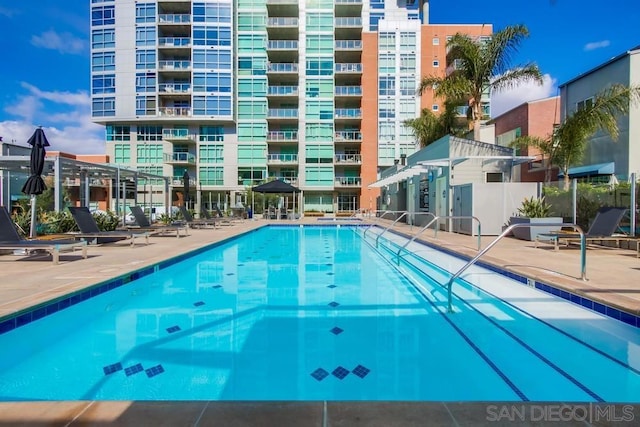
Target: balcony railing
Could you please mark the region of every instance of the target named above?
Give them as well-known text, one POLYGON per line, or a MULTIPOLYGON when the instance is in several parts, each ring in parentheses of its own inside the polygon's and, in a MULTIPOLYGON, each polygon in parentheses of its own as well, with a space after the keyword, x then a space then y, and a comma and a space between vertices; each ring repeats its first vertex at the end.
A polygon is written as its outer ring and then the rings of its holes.
POLYGON ((334 45, 336 50, 362 50, 362 41, 360 40, 336 40, 334 45))
POLYGON ((359 164, 362 162, 362 158, 361 154, 336 154, 335 157, 335 162, 338 163, 346 163, 359 164))
POLYGON ((276 27, 297 27, 299 23, 299 19, 296 17, 271 17, 267 19, 267 26, 276 27))
POLYGON ((176 152, 172 153, 163 153, 163 159, 165 163, 178 163, 195 164, 197 158, 193 154, 185 152, 176 152))
POLYGON ((298 155, 296 154, 268 154, 267 158, 267 162, 270 163, 297 163, 298 161, 298 155))
POLYGON ((158 14, 158 23, 163 24, 185 24, 191 22, 191 15, 187 14, 158 14))
POLYGON ((270 86, 268 89, 268 95, 281 96, 287 96, 298 95, 298 86, 270 86))
POLYGON ((298 40, 275 40, 273 41, 269 41, 267 45, 267 49, 274 50, 298 50, 298 40))
POLYGON ((298 108, 283 108, 279 109, 273 108, 268 109, 267 118, 298 118, 298 108))
POLYGON ((159 92, 168 93, 189 93, 191 90, 191 84, 187 83, 182 83, 178 84, 174 83, 160 83, 159 86, 159 92))
POLYGON ((362 133, 359 131, 337 131, 339 132, 335 132, 335 137, 334 137, 336 142, 353 141, 361 141, 362 139, 362 133))
POLYGON ((342 119, 357 119, 361 118, 362 114, 360 108, 337 108, 339 109, 335 109, 335 118, 342 119))
POLYGON ((191 116, 191 107, 160 107, 159 112, 160 116, 175 116, 184 117, 191 116))
POLYGON ((267 140, 273 142, 293 142, 298 140, 298 131, 269 131, 267 135, 267 140))
POLYGON ((190 134, 188 129, 163 129, 163 139, 169 141, 175 140, 176 141, 196 141, 196 135, 190 134))
POLYGON ((362 19, 359 17, 338 17, 334 19, 335 27, 339 28, 340 27, 361 27, 362 25, 362 19))
POLYGON ((338 5, 362 5, 362 0, 335 0, 335 4, 338 5))
POLYGON ((161 60, 158 64, 159 70, 167 71, 174 70, 189 70, 191 67, 191 61, 187 60, 161 60))
POLYGON ((160 37, 158 40, 158 47, 189 47, 191 44, 191 39, 188 37, 160 37))
POLYGON ((354 187, 361 186, 361 182, 362 182, 360 177, 340 177, 336 176, 335 179, 335 186, 346 187, 354 187))
POLYGON ((336 63, 335 66, 334 71, 338 73, 362 73, 363 69, 363 67, 361 63, 336 63))
POLYGON ((362 87, 353 85, 354 86, 336 86, 335 89, 335 95, 338 96, 362 96, 362 87))
MULTIPOLYGON (((184 186, 184 180, 182 176, 174 176, 173 178, 172 176, 171 184, 175 186, 184 186)), ((191 187, 196 187, 197 183, 197 181, 193 178, 189 178, 189 183, 191 187)))
POLYGON ((272 63, 267 65, 267 72, 288 73, 297 73, 299 69, 299 65, 296 63, 272 63))
POLYGON ((296 177, 290 177, 278 176, 274 176, 269 178, 274 178, 282 181, 295 186, 298 184, 298 178, 296 177))

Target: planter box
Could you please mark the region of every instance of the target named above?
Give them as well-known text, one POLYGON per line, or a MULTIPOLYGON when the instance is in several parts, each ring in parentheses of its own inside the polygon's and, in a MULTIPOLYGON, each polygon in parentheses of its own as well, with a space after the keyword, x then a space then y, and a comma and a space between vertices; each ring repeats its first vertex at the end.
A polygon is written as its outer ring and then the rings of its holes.
POLYGON ((557 232, 561 231, 561 225, 563 222, 563 218, 561 217, 533 218, 523 217, 510 217, 510 224, 517 224, 524 223, 534 225, 537 223, 547 224, 552 223, 556 223, 560 225, 556 226, 543 226, 519 227, 512 230, 513 236, 519 239, 533 241, 535 240, 538 234, 557 232))

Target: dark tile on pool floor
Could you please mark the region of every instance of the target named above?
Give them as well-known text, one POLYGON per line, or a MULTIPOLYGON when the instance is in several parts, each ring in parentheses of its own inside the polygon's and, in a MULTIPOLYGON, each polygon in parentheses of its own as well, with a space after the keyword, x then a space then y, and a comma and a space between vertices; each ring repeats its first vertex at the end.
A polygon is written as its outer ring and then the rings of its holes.
POLYGON ((371 370, 361 365, 357 365, 352 371, 353 374, 361 378, 363 378, 368 375, 368 374, 370 371, 371 370))
POLYGON ((333 284, 332 284, 327 286, 329 288, 335 288, 338 286, 333 284))
POLYGON ((340 305, 338 302, 333 301, 328 304, 328 305, 332 307, 336 307, 340 305))
POLYGON ((338 335, 344 331, 344 330, 337 326, 333 328, 329 331, 336 335, 338 335))
POLYGON ((164 367, 163 369, 162 365, 159 365, 146 369, 146 373, 149 378, 160 374, 164 372, 164 367))
POLYGON ((200 306, 204 305, 205 303, 202 301, 197 301, 199 302, 194 302, 193 305, 197 307, 200 306))
POLYGON ((332 374, 336 377, 341 380, 345 378, 350 372, 350 371, 341 366, 338 366, 337 368, 333 370, 332 374))
POLYGON ((315 378, 316 380, 321 381, 329 375, 329 373, 325 370, 321 368, 317 368, 312 374, 311 372, 311 376, 315 378))
POLYGON ((222 285, 216 285, 212 286, 212 288, 217 289, 222 287, 222 285))
POLYGON ((166 330, 168 333, 172 333, 177 332, 181 330, 180 326, 176 325, 175 325, 166 329, 166 330))
POLYGON ((103 370, 105 375, 109 375, 115 372, 122 370, 122 365, 119 361, 118 363, 113 364, 103 367, 103 370))
POLYGON ((126 376, 130 376, 138 373, 143 371, 144 370, 142 366, 142 364, 138 363, 138 364, 131 366, 125 369, 125 372, 126 376))

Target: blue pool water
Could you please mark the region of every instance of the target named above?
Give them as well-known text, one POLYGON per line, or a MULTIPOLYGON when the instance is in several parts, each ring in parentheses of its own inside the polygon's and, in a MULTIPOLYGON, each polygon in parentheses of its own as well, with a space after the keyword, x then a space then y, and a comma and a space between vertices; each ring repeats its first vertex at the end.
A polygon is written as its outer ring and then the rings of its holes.
POLYGON ((441 286, 464 261, 427 247, 412 243, 399 266, 393 261, 398 242, 382 240, 379 250, 372 248, 373 237, 362 238, 364 227, 321 227, 266 227, 215 247, 90 299, 0 335, 0 400, 206 400, 295 400, 596 401, 634 402, 640 395, 640 340, 638 329, 481 268, 473 266, 454 287, 455 314, 446 314, 446 294, 441 286))

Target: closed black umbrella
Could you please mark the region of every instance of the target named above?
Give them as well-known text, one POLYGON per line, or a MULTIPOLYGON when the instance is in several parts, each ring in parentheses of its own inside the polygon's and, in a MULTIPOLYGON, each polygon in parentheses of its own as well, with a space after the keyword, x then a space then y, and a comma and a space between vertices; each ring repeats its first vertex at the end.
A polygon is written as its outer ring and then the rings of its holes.
POLYGON ((183 175, 183 185, 184 185, 183 189, 184 195, 184 205, 186 209, 187 207, 187 203, 189 199, 190 185, 190 177, 188 171, 185 171, 183 175))
POLYGON ((45 148, 50 145, 42 128, 38 128, 27 142, 32 146, 30 156, 30 175, 22 188, 22 192, 31 196, 31 220, 30 237, 36 237, 36 195, 42 194, 47 188, 41 176, 44 168, 45 158, 46 153, 45 148))

